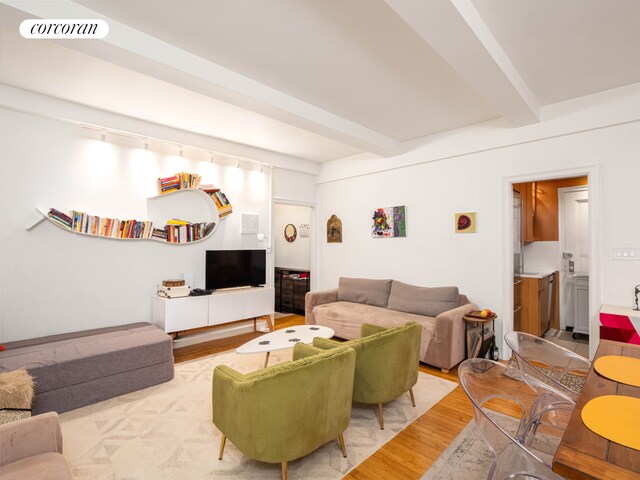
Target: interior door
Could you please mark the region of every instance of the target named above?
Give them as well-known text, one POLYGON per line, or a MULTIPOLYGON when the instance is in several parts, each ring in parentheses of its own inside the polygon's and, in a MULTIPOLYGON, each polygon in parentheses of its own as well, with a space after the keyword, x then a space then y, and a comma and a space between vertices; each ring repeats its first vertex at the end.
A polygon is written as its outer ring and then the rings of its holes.
POLYGON ((560 274, 560 328, 575 327, 575 275, 589 275, 589 229, 588 206, 588 186, 559 188, 559 226, 560 244, 562 255, 560 274))

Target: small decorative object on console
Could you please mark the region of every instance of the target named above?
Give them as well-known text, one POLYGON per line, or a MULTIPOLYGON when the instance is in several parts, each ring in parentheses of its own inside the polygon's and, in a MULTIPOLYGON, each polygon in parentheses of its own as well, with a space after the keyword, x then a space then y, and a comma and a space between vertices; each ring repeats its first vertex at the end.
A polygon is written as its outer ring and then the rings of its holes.
POLYGON ((163 280, 161 284, 165 287, 177 287, 184 286, 185 284, 185 280, 183 279, 171 279, 167 280, 163 280))
POLYGON ((213 290, 209 290, 198 288, 192 289, 189 295, 192 296, 199 296, 208 295, 212 294, 213 290))
POLYGON ((158 285, 157 295, 166 298, 178 298, 185 297, 189 296, 190 292, 190 287, 185 285, 176 287, 172 286, 168 286, 158 285))

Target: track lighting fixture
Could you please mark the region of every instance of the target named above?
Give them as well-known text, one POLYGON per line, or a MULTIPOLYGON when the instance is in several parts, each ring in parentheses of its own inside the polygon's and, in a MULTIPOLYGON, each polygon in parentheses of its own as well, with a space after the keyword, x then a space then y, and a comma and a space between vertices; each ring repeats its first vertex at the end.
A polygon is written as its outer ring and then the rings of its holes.
MULTIPOLYGON (((178 143, 119 130, 111 129, 96 125, 86 124, 78 124, 83 128, 99 133, 101 142, 107 142, 107 136, 110 135, 123 137, 139 141, 145 150, 149 150, 151 144, 168 145, 178 149, 180 157, 184 157, 184 145, 178 143)), ((258 169, 262 174, 264 171, 264 167, 268 167, 273 170, 273 165, 266 165, 255 160, 243 158, 228 154, 217 152, 199 147, 195 146, 187 146, 188 149, 206 154, 208 153, 210 163, 214 163, 215 158, 222 163, 232 163, 235 159, 235 167, 241 169, 241 161, 245 166, 256 165, 258 169)), ((70 122, 77 125, 75 122, 70 122)))

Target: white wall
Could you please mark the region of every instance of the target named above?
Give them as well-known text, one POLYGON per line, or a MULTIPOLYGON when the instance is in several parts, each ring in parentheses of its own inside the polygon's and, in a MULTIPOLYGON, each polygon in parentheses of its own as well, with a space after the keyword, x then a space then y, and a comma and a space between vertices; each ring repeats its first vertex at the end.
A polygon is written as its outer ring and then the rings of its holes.
POLYGON ((313 174, 308 174, 280 168, 273 168, 272 194, 274 199, 299 203, 310 204, 315 204, 316 200, 316 188, 317 176, 313 174))
POLYGON ((536 241, 523 246, 524 272, 548 272, 559 271, 561 267, 561 253, 560 242, 556 241, 536 241))
POLYGON ((33 115, 1 110, 1 162, 3 185, 0 193, 1 257, 1 306, 0 331, 2 342, 104 326, 151 320, 151 299, 157 284, 163 279, 191 275, 196 287, 204 287, 204 258, 206 249, 260 248, 255 235, 241 235, 240 212, 258 213, 260 232, 269 235, 271 222, 270 173, 209 163, 208 159, 181 158, 174 152, 143 149, 141 145, 115 137, 105 144, 96 139, 95 134, 78 126, 33 115), (234 208, 234 213, 221 221, 213 236, 200 243, 176 246, 150 241, 122 241, 71 234, 46 221, 27 231, 25 226, 35 207, 79 210, 98 215, 142 219, 146 217, 146 198, 155 194, 155 178, 179 171, 193 171, 201 174, 205 183, 214 183, 226 193, 234 208))
POLYGON ((631 97, 626 99, 617 97, 596 107, 577 112, 567 108, 567 113, 536 126, 511 129, 494 122, 424 140, 422 146, 406 154, 390 159, 363 159, 325 164, 319 178, 318 193, 319 219, 325 219, 335 212, 343 221, 343 244, 328 244, 317 231, 318 253, 317 290, 336 287, 340 276, 391 278, 425 286, 456 285, 474 302, 498 312, 502 319, 510 317, 509 312, 501 312, 502 289, 502 231, 510 227, 502 222, 505 178, 532 175, 548 179, 553 171, 600 165, 602 210, 600 218, 602 235, 602 303, 629 305, 633 286, 640 282, 640 262, 613 261, 612 251, 615 246, 640 245, 640 224, 637 220, 640 201, 640 162, 637 157, 640 150, 640 95, 633 91, 631 97), (407 238, 371 239, 370 234, 370 213, 375 207, 407 205, 407 238), (454 213, 477 211, 478 234, 454 234, 454 213), (609 122, 609 126, 602 125, 603 119, 609 122))
POLYGON ((273 223, 274 249, 275 266, 286 268, 308 270, 310 269, 310 260, 311 236, 303 237, 300 235, 299 224, 305 224, 309 225, 311 221, 311 208, 303 206, 276 204, 274 208, 273 217, 274 219, 273 223), (287 224, 293 224, 297 230, 297 236, 294 242, 287 242, 284 235, 284 230, 287 224))

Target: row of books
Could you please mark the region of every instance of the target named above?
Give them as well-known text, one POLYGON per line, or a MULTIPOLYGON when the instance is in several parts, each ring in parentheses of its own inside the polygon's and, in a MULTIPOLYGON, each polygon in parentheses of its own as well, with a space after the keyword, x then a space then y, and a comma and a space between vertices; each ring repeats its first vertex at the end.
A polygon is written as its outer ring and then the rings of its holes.
POLYGON ((160 195, 188 188, 196 188, 200 185, 201 177, 199 174, 193 173, 181 172, 169 177, 157 179, 157 186, 158 194, 160 195))
POLYGON ((215 226, 215 222, 211 222, 207 223, 201 223, 181 225, 167 225, 165 228, 166 235, 166 240, 171 243, 186 243, 196 241, 206 237, 211 232, 215 226))
POLYGON ((115 238, 150 238, 152 231, 152 222, 148 221, 128 220, 121 220, 113 218, 103 217, 92 215, 77 211, 72 211, 67 215, 57 210, 52 208, 48 215, 53 221, 64 227, 76 232, 93 235, 115 238))
POLYGON ((62 227, 78 233, 114 238, 139 239, 154 238, 173 243, 186 243, 202 239, 209 235, 215 226, 214 222, 191 223, 183 220, 170 220, 164 228, 154 228, 151 221, 125 220, 91 215, 77 211, 71 211, 68 215, 52 207, 47 215, 52 221, 62 227))
POLYGON ((219 188, 215 188, 212 184, 199 186, 201 190, 202 190, 210 196, 216 205, 218 212, 219 218, 222 218, 232 213, 232 206, 226 196, 219 188))

